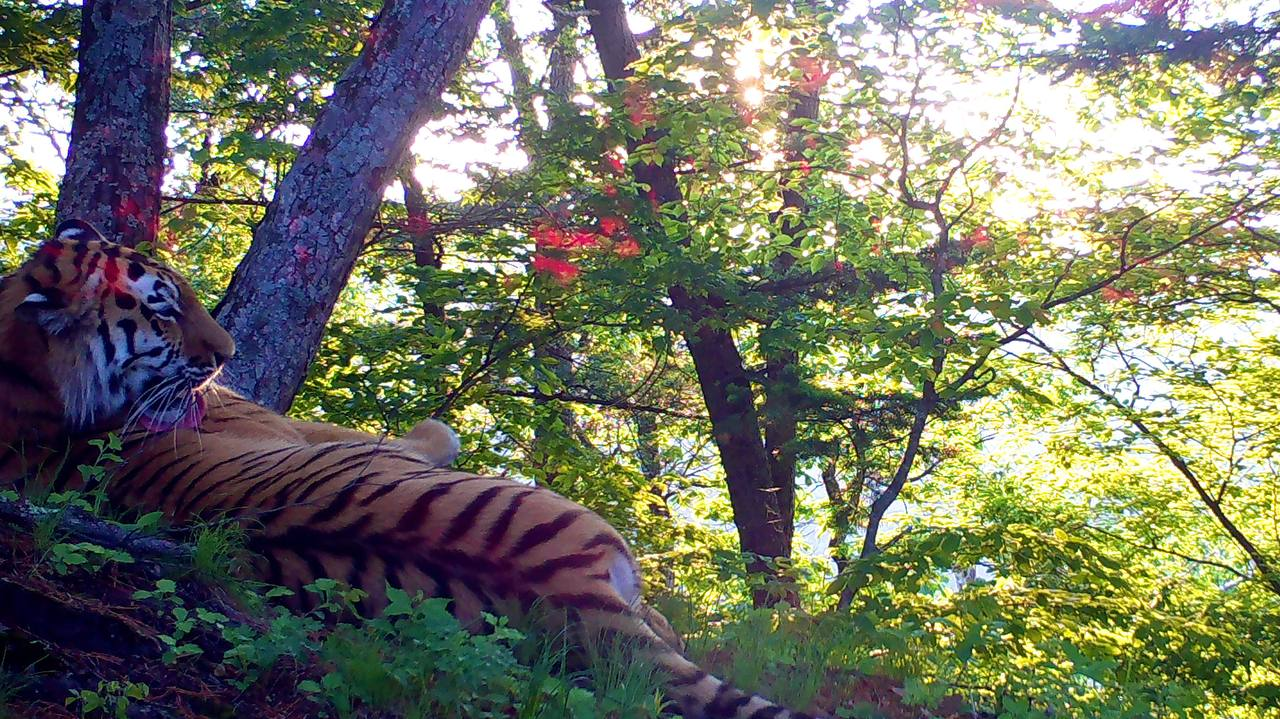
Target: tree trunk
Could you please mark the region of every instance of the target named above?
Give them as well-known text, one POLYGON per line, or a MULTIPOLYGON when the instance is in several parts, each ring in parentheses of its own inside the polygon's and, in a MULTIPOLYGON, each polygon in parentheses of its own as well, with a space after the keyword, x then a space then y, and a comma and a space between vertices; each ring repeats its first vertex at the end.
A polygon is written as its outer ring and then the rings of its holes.
MULTIPOLYGON (((543 135, 534 103, 536 89, 511 17, 511 0, 498 0, 492 14, 499 43, 499 56, 509 67, 519 141, 530 157, 537 158, 539 142, 543 135)), ((569 337, 559 334, 533 345, 532 356, 542 364, 549 365, 563 390, 571 391, 575 384, 574 350, 569 337)), ((540 421, 534 428, 533 456, 543 472, 542 482, 554 487, 558 476, 556 455, 564 452, 547 421, 540 421)), ((574 411, 568 403, 560 403, 555 414, 569 436, 582 436, 574 411)), ((572 86, 553 84, 548 91, 561 102, 569 102, 572 86)), ((563 74, 555 65, 571 61, 571 57, 551 52, 549 72, 554 76, 563 74)), ((567 25, 557 13, 554 32, 557 40, 567 25)), ((546 315, 552 312, 544 301, 538 300, 536 306, 539 312, 546 315)), ((585 448, 592 449, 590 442, 582 442, 585 448)), ((531 168, 537 165, 538 159, 531 160, 531 168)))
MULTIPOLYGON (((866 457, 868 438, 866 432, 856 427, 853 433, 852 444, 855 456, 854 478, 848 487, 842 485, 839 476, 839 458, 841 447, 837 442, 822 471, 822 479, 831 508, 833 521, 828 545, 839 575, 844 575, 852 560, 848 543, 871 470, 866 457)), ((853 591, 847 584, 839 595, 838 610, 847 610, 853 600, 853 591)))
MULTIPOLYGON (((777 502, 785 532, 790 537, 794 535, 795 484, 797 465, 796 445, 800 396, 799 355, 795 348, 798 337, 787 316, 774 316, 760 337, 761 352, 765 363, 765 397, 762 410, 765 446, 773 486, 777 488, 777 502)), ((818 119, 819 104, 816 91, 808 92, 797 89, 790 93, 791 106, 784 160, 795 165, 804 160, 806 131, 798 121, 818 119)), ((780 212, 773 219, 783 234, 791 238, 791 247, 798 250, 807 227, 804 221, 780 212)), ((783 210, 794 209, 802 219, 809 208, 804 196, 784 178, 781 191, 783 210)), ((773 262, 774 280, 785 281, 795 265, 795 255, 783 251, 773 262)), ((784 598, 793 604, 798 604, 798 596, 789 591, 784 598)))
POLYGON ((239 352, 224 374, 227 384, 279 412, 288 409, 318 348, 327 321, 355 263, 387 185, 430 106, 437 101, 465 57, 488 6, 488 0, 388 0, 371 26, 364 49, 342 77, 256 229, 249 251, 238 267, 215 317, 236 339, 239 352))
MULTIPOLYGON (((415 266, 442 269, 444 250, 441 237, 428 228, 428 202, 424 188, 414 175, 412 153, 406 153, 406 162, 402 162, 397 175, 403 188, 408 230, 410 238, 415 266)), ((423 307, 425 318, 442 323, 446 318, 445 306, 434 303, 426 303, 423 307)))
MULTIPOLYGON (((667 290, 674 307, 688 320, 684 332, 712 424, 713 435, 719 451, 742 551, 755 556, 748 561, 748 571, 778 578, 778 574, 770 567, 770 560, 790 558, 792 537, 789 514, 780 497, 793 490, 779 488, 774 484, 755 406, 755 396, 732 334, 717 323, 717 308, 725 305, 720 297, 696 294, 680 284, 667 290)), ((628 26, 623 5, 617 0, 587 0, 591 32, 607 78, 617 83, 631 76, 629 65, 639 57, 638 45, 628 26)), ((684 201, 671 164, 636 165, 636 180, 648 184, 659 203, 679 203, 684 201)), ((777 596, 761 589, 753 594, 757 605, 776 602, 777 596)), ((631 141, 632 146, 657 139, 652 131, 639 142, 631 141)))
POLYGON ((95 224, 108 239, 130 246, 155 241, 159 228, 160 190, 167 153, 166 133, 170 91, 171 6, 169 0, 86 0, 82 9, 75 105, 69 150, 57 208, 58 220, 80 218, 95 224))
POLYGON ((553 33, 553 43, 549 53, 547 76, 549 92, 565 102, 569 102, 574 86, 574 70, 581 58, 578 50, 576 28, 577 16, 569 12, 571 3, 567 0, 553 0, 547 5, 552 11, 554 20, 553 33))
MULTIPOLYGON (((656 416, 647 412, 632 412, 631 417, 636 433, 636 455, 642 474, 649 482, 648 489, 649 495, 647 508, 655 516, 670 524, 672 520, 672 514, 667 499, 669 487, 662 479, 663 470, 657 436, 658 424, 656 416)), ((674 569, 667 563, 663 562, 657 568, 657 573, 661 580, 661 585, 668 590, 673 590, 676 585, 674 569)))
POLYGON ((930 415, 937 405, 937 397, 933 381, 927 381, 924 385, 921 398, 916 405, 912 424, 902 456, 893 477, 881 494, 874 499, 870 507, 860 557, 866 559, 879 552, 878 533, 884 515, 897 499, 910 477, 910 472, 919 453, 922 436, 930 415))

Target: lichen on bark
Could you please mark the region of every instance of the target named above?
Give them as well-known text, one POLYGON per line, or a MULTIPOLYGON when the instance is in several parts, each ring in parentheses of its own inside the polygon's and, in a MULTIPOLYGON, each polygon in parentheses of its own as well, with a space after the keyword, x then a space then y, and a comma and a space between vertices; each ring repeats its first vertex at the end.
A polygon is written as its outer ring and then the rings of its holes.
POLYGON ((489 4, 487 0, 388 0, 371 26, 363 50, 345 72, 269 206, 215 316, 237 341, 238 353, 223 376, 228 384, 263 404, 282 411, 289 406, 319 346, 326 323, 358 257, 383 193, 429 108, 436 102, 464 59, 489 4))
POLYGON ((167 153, 166 133, 170 92, 171 5, 169 0, 86 0, 82 12, 75 108, 68 155, 57 208, 58 219, 82 218, 96 225, 109 239, 130 246, 155 241, 159 225, 160 191, 167 153))

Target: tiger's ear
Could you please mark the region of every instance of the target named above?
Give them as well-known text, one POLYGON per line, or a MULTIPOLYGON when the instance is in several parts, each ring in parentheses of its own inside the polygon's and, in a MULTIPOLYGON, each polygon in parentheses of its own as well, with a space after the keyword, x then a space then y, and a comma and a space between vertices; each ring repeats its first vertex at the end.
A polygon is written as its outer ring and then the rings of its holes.
POLYGON ((16 314, 19 319, 39 326, 51 335, 60 335, 69 331, 81 323, 82 318, 68 307, 61 292, 57 289, 36 290, 26 295, 16 308, 16 314))
POLYGON ((72 219, 63 222, 58 225, 52 238, 43 242, 35 252, 33 259, 40 258, 47 260, 55 260, 67 250, 67 245, 80 242, 99 241, 105 241, 103 237, 93 225, 81 219, 72 219))
POLYGON ((436 467, 448 467, 456 460, 460 452, 460 439, 454 430, 442 422, 432 419, 426 419, 414 426, 409 433, 400 439, 400 443, 408 446, 425 457, 436 467))
POLYGON ((54 240, 61 242, 94 241, 104 241, 105 237, 90 223, 80 218, 73 218, 59 224, 54 233, 54 240))

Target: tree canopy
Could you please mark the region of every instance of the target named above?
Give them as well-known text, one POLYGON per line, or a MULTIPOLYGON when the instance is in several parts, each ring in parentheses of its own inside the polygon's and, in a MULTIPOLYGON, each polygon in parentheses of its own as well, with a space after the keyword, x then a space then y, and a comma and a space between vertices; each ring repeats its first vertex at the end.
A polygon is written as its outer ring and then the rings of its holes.
MULTIPOLYGON (((648 572, 653 599, 687 627, 727 622, 723 641, 749 647, 758 621, 812 640, 776 661, 895 676, 908 700, 929 705, 953 694, 1000 716, 1276 716, 1280 703, 1280 154, 1277 15, 1249 3, 1129 2, 1082 9, 1065 3, 908 0, 863 4, 770 1, 496 2, 457 74, 402 157, 379 169, 390 182, 367 229, 353 236, 353 266, 290 413, 379 432, 402 432, 422 417, 442 416, 462 433, 462 466, 547 485, 601 513, 630 539, 648 572)), ((205 0, 174 6, 167 170, 154 252, 187 273, 211 307, 222 298, 260 223, 288 226, 290 216, 263 216, 350 65, 380 41, 379 2, 205 0)), ((79 8, 69 2, 0 2, 0 264, 12 268, 51 230, 73 108, 79 8)))

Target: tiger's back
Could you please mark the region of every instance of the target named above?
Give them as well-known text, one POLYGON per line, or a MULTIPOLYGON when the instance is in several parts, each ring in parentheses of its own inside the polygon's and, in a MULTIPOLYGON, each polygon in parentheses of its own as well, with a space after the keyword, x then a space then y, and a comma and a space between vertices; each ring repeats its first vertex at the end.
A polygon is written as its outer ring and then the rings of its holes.
POLYGON ((669 676, 669 691, 687 716, 714 718, 804 717, 734 688, 683 657, 665 620, 641 603, 641 577, 623 538, 597 514, 549 490, 511 481, 427 466, 414 451, 386 444, 355 441, 312 444, 242 438, 225 432, 197 437, 128 438, 124 451, 127 461, 108 486, 115 502, 162 511, 179 521, 232 516, 252 529, 250 546, 259 557, 258 575, 267 582, 287 586, 306 607, 305 585, 324 577, 338 579, 366 593, 360 609, 374 613, 387 603, 386 586, 451 600, 451 610, 466 626, 481 627, 482 614, 524 612, 536 604, 572 612, 584 640, 604 633, 639 647, 669 676))
POLYGON ((460 619, 477 621, 481 609, 499 599, 527 601, 570 594, 615 593, 625 606, 639 598, 639 574, 622 538, 597 515, 551 491, 514 482, 429 466, 413 451, 386 443, 355 441, 310 444, 243 437, 227 433, 197 436, 180 433, 174 439, 126 444, 127 463, 109 485, 113 498, 127 505, 160 509, 180 523, 195 518, 234 517, 253 529, 253 547, 266 558, 265 579, 297 588, 319 577, 334 577, 368 592, 371 610, 385 602, 383 584, 454 598, 460 619), (562 586, 566 575, 572 575, 571 587, 562 586))

